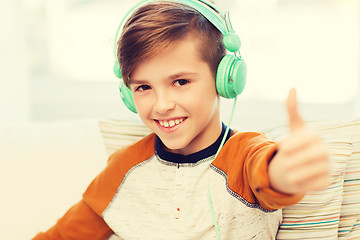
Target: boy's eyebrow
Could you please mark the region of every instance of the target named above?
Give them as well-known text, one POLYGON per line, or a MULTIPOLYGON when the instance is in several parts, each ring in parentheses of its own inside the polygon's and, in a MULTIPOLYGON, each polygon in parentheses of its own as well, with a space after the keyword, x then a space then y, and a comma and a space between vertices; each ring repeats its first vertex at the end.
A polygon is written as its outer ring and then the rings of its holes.
MULTIPOLYGON (((199 73, 195 72, 179 72, 181 73, 176 73, 167 77, 167 79, 174 80, 172 79, 177 79, 182 77, 194 75, 199 75, 199 73)), ((144 84, 148 84, 148 81, 144 80, 139 80, 130 78, 129 84, 137 84, 141 85, 144 84)))
POLYGON ((149 83, 148 82, 144 80, 135 80, 137 79, 133 80, 135 79, 130 79, 129 84, 137 84, 141 85, 149 83))
POLYGON ((179 72, 181 73, 177 73, 169 76, 168 79, 175 79, 190 75, 197 75, 200 73, 194 72, 179 72))

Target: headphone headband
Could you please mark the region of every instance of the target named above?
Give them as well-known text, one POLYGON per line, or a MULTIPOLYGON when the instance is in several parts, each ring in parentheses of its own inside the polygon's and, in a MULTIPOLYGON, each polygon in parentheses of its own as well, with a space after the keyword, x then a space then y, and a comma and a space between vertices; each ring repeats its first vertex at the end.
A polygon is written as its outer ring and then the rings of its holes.
MULTIPOLYGON (((206 0, 163 0, 161 1, 173 2, 183 4, 191 7, 198 11, 202 15, 216 27, 224 36, 224 44, 227 50, 231 52, 235 52, 239 50, 241 44, 240 39, 233 30, 229 19, 228 14, 224 15, 221 12, 214 4, 206 0)), ((144 4, 147 3, 159 1, 160 0, 142 0, 130 9, 125 15, 122 19, 120 23, 116 32, 114 44, 114 56, 117 60, 117 41, 119 37, 120 31, 128 18, 135 10, 144 4)))

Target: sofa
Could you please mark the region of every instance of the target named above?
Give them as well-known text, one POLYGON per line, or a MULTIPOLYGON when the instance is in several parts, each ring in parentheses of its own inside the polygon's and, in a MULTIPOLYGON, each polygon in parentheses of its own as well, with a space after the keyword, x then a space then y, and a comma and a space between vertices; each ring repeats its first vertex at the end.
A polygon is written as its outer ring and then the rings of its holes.
MULTIPOLYGON (((109 155, 117 149, 138 140, 151 132, 139 120, 107 119, 88 119, 47 123, 13 124, 0 124, 0 146, 1 172, 0 176, 1 192, 1 223, 0 239, 31 239, 37 232, 46 230, 54 224, 58 218, 62 216, 69 207, 81 199, 82 194, 90 182, 105 166, 109 155)), ((300 202, 283 210, 283 221, 279 229, 277 239, 360 239, 360 118, 349 121, 326 121, 308 122, 308 126, 318 132, 323 138, 328 148, 331 162, 331 183, 326 189, 307 193, 300 202)), ((287 126, 276 126, 271 128, 259 130, 276 140, 280 140, 288 134, 287 126)))

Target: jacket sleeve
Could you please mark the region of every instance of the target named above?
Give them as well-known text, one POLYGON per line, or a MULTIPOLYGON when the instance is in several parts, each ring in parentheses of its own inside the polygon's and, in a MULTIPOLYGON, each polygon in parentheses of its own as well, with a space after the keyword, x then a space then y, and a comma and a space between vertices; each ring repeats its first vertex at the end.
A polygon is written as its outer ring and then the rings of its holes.
POLYGON ((269 178, 268 169, 269 164, 277 152, 278 144, 266 138, 265 135, 261 135, 257 138, 263 139, 258 143, 249 146, 250 148, 248 154, 245 170, 248 177, 249 185, 260 205, 267 209, 273 210, 274 209, 281 209, 287 206, 295 204, 303 198, 303 194, 287 194, 279 192, 275 190, 271 187, 269 178))
POLYGON ((75 205, 67 211, 65 215, 51 228, 48 231, 37 234, 33 239, 34 240, 88 240, 103 240, 107 239, 111 236, 113 232, 107 225, 101 216, 97 215, 84 201, 81 201, 75 205))
POLYGON ((279 145, 267 138, 264 134, 252 132, 248 132, 246 133, 238 133, 231 137, 226 143, 216 159, 213 161, 213 165, 226 174, 228 186, 235 194, 239 195, 250 204, 258 205, 262 208, 270 211, 283 208, 296 203, 302 199, 303 195, 290 195, 278 192, 271 188, 268 172, 268 166, 273 157, 276 153, 279 145))

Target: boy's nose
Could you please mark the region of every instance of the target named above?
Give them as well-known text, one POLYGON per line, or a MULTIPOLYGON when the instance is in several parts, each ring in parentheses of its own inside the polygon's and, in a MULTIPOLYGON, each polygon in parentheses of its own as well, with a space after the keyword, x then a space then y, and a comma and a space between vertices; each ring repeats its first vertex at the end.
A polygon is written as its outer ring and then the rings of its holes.
POLYGON ((175 102, 171 97, 169 93, 163 93, 157 95, 156 101, 154 105, 154 109, 157 113, 162 114, 164 114, 171 110, 175 108, 175 102))

